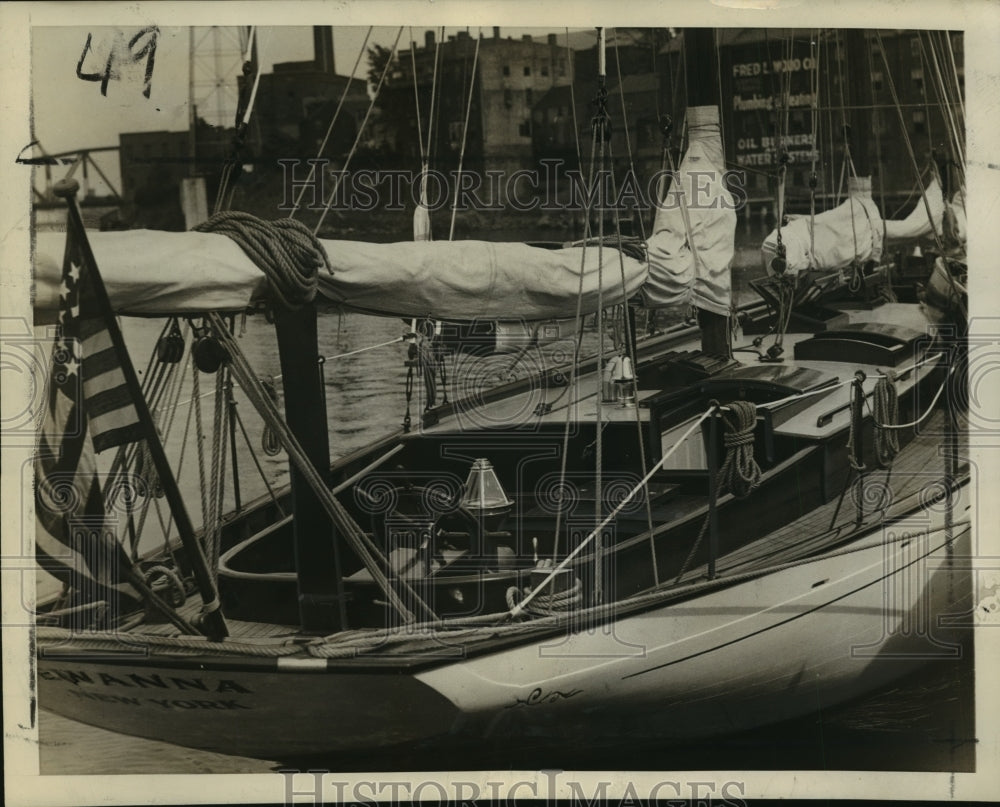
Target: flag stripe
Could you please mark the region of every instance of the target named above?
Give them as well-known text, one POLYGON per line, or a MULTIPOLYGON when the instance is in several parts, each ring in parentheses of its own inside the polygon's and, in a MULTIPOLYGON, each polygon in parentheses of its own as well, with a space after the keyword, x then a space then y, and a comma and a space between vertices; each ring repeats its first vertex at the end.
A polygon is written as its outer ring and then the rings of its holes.
POLYGON ((125 426, 108 429, 94 435, 93 440, 95 451, 100 452, 106 449, 137 441, 143 438, 142 428, 140 424, 136 423, 125 426))
POLYGON ((108 392, 114 392, 118 390, 124 390, 129 408, 134 410, 131 397, 128 393, 128 388, 125 384, 125 376, 120 367, 114 367, 105 373, 83 380, 83 393, 87 400, 87 411, 94 414, 94 406, 90 403, 90 399, 108 392))
POLYGON ((101 416, 110 415, 116 415, 120 425, 139 421, 132 404, 127 388, 122 385, 118 385, 107 389, 91 391, 85 382, 84 387, 88 414, 92 420, 92 430, 98 427, 96 422, 101 416))
POLYGON ((127 579, 132 564, 117 538, 114 521, 108 520, 94 453, 96 446, 106 448, 142 437, 135 406, 128 395, 120 362, 93 291, 98 269, 84 262, 79 241, 86 237, 74 215, 70 216, 63 270, 60 323, 61 335, 52 352, 53 374, 36 457, 36 554, 39 565, 70 586, 77 602, 101 599, 117 604, 122 596, 138 602, 141 598, 127 579))
MULTIPOLYGON (((89 381, 114 370, 119 370, 120 383, 124 383, 124 377, 121 373, 117 355, 108 338, 109 345, 103 348, 95 343, 95 339, 83 341, 83 354, 85 358, 83 365, 83 378, 85 382, 89 381)), ((103 336, 107 337, 106 331, 103 336)))

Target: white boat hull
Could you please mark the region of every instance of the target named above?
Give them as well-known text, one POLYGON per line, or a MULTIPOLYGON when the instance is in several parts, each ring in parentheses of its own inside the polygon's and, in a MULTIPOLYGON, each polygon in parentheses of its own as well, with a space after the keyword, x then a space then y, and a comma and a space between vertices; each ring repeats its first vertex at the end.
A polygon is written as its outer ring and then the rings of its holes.
MULTIPOLYGON (((394 744, 441 736, 571 736, 585 729, 606 736, 688 738, 728 733, 803 715, 859 695, 932 659, 958 658, 968 631, 943 628, 940 617, 967 612, 972 602, 966 563, 958 562, 967 552, 970 524, 956 519, 953 542, 946 541, 944 513, 930 507, 916 516, 857 539, 854 546, 868 547, 816 560, 556 638, 442 663, 409 673, 376 660, 366 669, 349 669, 317 659, 242 659, 210 663, 196 657, 114 659, 66 654, 73 646, 45 647, 39 662, 40 705, 63 715, 112 730, 220 752, 273 759, 394 744)), ((967 514, 964 487, 953 512, 967 514)))
POLYGON ((453 701, 467 718, 469 731, 498 733, 543 730, 570 737, 584 729, 680 739, 724 734, 796 717, 856 697, 931 660, 959 658, 969 631, 939 625, 939 617, 967 612, 971 604, 968 572, 954 559, 968 536, 968 523, 955 528, 965 533, 949 548, 942 532, 915 534, 911 542, 880 546, 876 535, 858 541, 875 547, 813 562, 565 637, 547 646, 530 646, 425 672, 417 677, 453 701))

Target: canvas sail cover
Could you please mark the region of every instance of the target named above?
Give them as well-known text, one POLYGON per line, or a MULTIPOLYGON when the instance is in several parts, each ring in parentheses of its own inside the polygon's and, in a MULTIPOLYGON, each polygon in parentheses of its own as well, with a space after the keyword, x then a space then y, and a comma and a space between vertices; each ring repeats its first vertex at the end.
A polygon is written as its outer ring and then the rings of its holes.
MULTIPOLYGON (((781 229, 781 238, 786 250, 787 272, 794 275, 808 270, 839 270, 850 265, 856 260, 863 262, 881 259, 883 244, 883 227, 881 215, 871 195, 871 177, 849 177, 848 198, 837 207, 813 216, 792 217, 781 229)), ((762 246, 765 265, 769 266, 777 251, 777 229, 767 236, 762 246)))
POLYGON ((736 212, 733 197, 724 184, 725 164, 720 132, 718 107, 707 106, 688 109, 688 149, 678 169, 678 176, 657 211, 648 245, 649 276, 641 292, 646 307, 667 307, 692 304, 721 315, 728 315, 731 298, 731 265, 735 249, 736 212))
MULTIPOLYGON (((499 243, 478 241, 375 243, 322 240, 334 273, 320 277, 320 294, 352 310, 396 316, 432 316, 455 319, 510 319, 543 320, 575 317, 581 270, 584 313, 597 310, 599 258, 605 305, 614 305, 638 292, 646 276, 645 264, 609 248, 577 247, 553 250, 516 243, 499 243)), ((210 310, 240 310, 266 292, 265 276, 232 240, 222 235, 196 232, 176 233, 138 230, 112 233, 92 233, 91 243, 115 312, 139 315, 193 314, 210 310)), ((35 255, 35 310, 58 311, 63 234, 38 233, 35 255)))
MULTIPOLYGON (((736 217, 734 201, 724 182, 725 167, 717 107, 693 107, 688 114, 689 145, 675 180, 656 216, 645 263, 609 247, 569 247, 553 250, 517 243, 476 241, 376 243, 322 239, 333 273, 320 276, 320 293, 329 300, 350 310, 383 315, 464 320, 493 319, 532 321, 575 318, 579 296, 583 313, 596 311, 599 299, 608 307, 639 296, 644 306, 655 308, 690 304, 724 315, 729 312, 736 217)), ((193 314, 209 310, 240 310, 267 292, 264 275, 233 241, 216 233, 131 231, 93 234, 91 242, 116 312, 141 315, 193 314)), ((60 234, 39 233, 35 258, 35 310, 55 310, 58 298, 60 234)))
POLYGON ((935 237, 934 233, 941 234, 945 208, 945 203, 941 187, 935 176, 924 190, 925 201, 919 198, 915 207, 905 219, 896 221, 892 220, 885 220, 885 233, 887 241, 909 241, 935 237))
MULTIPOLYGON (((689 109, 689 146, 666 200, 657 213, 645 263, 609 247, 575 246, 552 250, 520 243, 473 241, 376 243, 322 239, 333 273, 320 276, 319 292, 327 299, 350 310, 382 315, 467 320, 543 320, 574 319, 579 303, 583 314, 597 310, 599 298, 607 307, 639 296, 646 307, 669 307, 690 304, 724 315, 729 312, 736 217, 733 198, 723 182, 725 167, 716 106, 689 109)), ((93 234, 91 243, 115 312, 138 315, 189 315, 211 310, 240 310, 267 293, 265 276, 235 243, 223 235, 198 232, 175 233, 139 230, 93 234)), ((62 235, 39 233, 35 253, 35 311, 57 310, 62 235)))
POLYGON ((646 277, 646 265, 611 248, 575 247, 552 250, 520 243, 471 241, 429 241, 381 244, 353 241, 323 241, 333 269, 332 276, 320 276, 320 294, 353 310, 404 316, 432 316, 462 320, 485 319, 514 319, 537 320, 574 318, 582 279, 582 311, 591 312, 598 308, 599 276, 604 283, 603 305, 615 305, 637 293, 646 277))
MULTIPOLYGON (((95 259, 101 267, 102 278, 115 312, 142 315, 180 315, 201 313, 210 310, 241 310, 267 287, 264 275, 229 237, 208 233, 135 230, 109 233, 87 233, 95 259)), ((59 259, 66 235, 59 233, 37 233, 34 258, 34 309, 48 313, 58 311, 61 270, 59 259)))
POLYGON ((967 222, 965 202, 965 188, 960 188, 953 196, 951 201, 945 203, 945 209, 943 217, 945 236, 961 247, 965 247, 967 238, 967 222))

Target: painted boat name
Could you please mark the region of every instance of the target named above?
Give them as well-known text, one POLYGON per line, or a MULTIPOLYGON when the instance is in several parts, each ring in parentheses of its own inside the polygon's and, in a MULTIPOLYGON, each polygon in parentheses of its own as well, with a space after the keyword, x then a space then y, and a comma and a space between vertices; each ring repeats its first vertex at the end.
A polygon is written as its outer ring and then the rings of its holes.
MULTIPOLYGON (((251 709, 251 707, 244 705, 233 699, 212 701, 201 700, 144 698, 145 702, 154 704, 168 710, 175 709, 189 710, 194 709, 220 709, 224 710, 245 709, 251 709)), ((140 698, 79 690, 70 690, 70 694, 80 698, 109 703, 138 706, 145 705, 140 698)))
POLYGON ((91 674, 86 672, 62 669, 38 670, 39 678, 52 681, 62 680, 76 686, 84 684, 146 689, 151 688, 185 690, 196 690, 205 692, 250 694, 253 690, 231 679, 223 679, 207 683, 201 678, 164 677, 158 674, 142 675, 134 673, 120 676, 115 676, 108 673, 99 673, 91 674))

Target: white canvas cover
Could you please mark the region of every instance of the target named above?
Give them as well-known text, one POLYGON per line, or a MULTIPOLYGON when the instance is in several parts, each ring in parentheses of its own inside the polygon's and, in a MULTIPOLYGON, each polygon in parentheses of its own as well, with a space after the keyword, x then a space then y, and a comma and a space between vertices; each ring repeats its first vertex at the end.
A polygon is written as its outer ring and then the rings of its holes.
POLYGON ((596 311, 598 295, 599 251, 604 290, 603 303, 607 306, 622 303, 622 264, 625 272, 626 299, 636 293, 647 276, 644 264, 610 248, 576 247, 551 250, 519 243, 474 241, 434 242, 430 241, 381 244, 353 241, 323 241, 334 271, 332 276, 320 276, 320 291, 325 297, 355 310, 404 316, 433 316, 455 319, 563 319, 575 317, 582 265, 583 271, 583 312, 596 311))
POLYGON ((885 220, 885 233, 887 241, 905 241, 932 238, 934 233, 941 235, 945 204, 941 187, 935 176, 925 189, 926 205, 923 199, 918 198, 916 206, 904 220, 885 220), (930 208, 930 217, 927 215, 930 208))
MULTIPOLYGON (((88 238, 114 310, 121 313, 154 315, 191 314, 212 310, 238 310, 246 307, 253 298, 263 292, 266 282, 263 274, 227 236, 197 232, 171 232, 135 230, 109 233, 89 232, 88 238)), ((34 255, 34 308, 38 311, 58 311, 63 259, 66 237, 64 233, 37 233, 34 255)))
POLYGON ((678 170, 678 181, 673 183, 655 216, 652 235, 648 240, 649 277, 643 289, 644 304, 648 307, 665 307, 692 304, 721 315, 728 315, 731 298, 731 265, 735 249, 735 231, 737 219, 732 196, 722 179, 726 170, 720 132, 718 107, 708 106, 688 109, 689 146, 678 170))
MULTIPOLYGON (((725 316, 729 312, 736 217, 733 199, 722 178, 725 170, 717 107, 695 107, 689 111, 689 148, 679 168, 679 179, 670 190, 673 200, 658 211, 648 246, 648 265, 608 247, 570 247, 553 250, 516 243, 476 241, 435 242, 428 240, 382 244, 357 241, 321 240, 334 271, 320 276, 320 293, 327 299, 352 310, 391 316, 534 321, 575 318, 579 294, 583 314, 598 308, 598 277, 603 278, 603 305, 613 306, 642 293, 642 303, 650 308, 692 304, 725 316)), ((227 236, 196 232, 176 233, 140 231, 91 234, 94 253, 116 312, 141 315, 191 314, 209 310, 239 310, 267 292, 264 275, 227 236)), ((39 234, 35 258, 36 310, 57 310, 64 240, 61 234, 39 234)), ((427 235, 415 225, 415 238, 427 235)))
POLYGON ((950 203, 945 203, 944 221, 945 225, 945 235, 959 245, 964 247, 967 239, 967 222, 965 204, 965 188, 960 188, 953 196, 950 203))
MULTIPOLYGON (((433 316, 456 319, 515 319, 536 320, 574 318, 583 267, 583 312, 597 310, 598 248, 550 250, 523 244, 474 241, 378 243, 323 240, 334 274, 320 276, 320 294, 353 310, 400 316, 433 316)), ((239 310, 266 292, 265 276, 227 236, 196 232, 176 233, 140 230, 110 233, 90 233, 91 244, 114 309, 121 313, 144 315, 192 314, 208 310, 239 310)), ((57 311, 65 237, 62 233, 38 233, 35 255, 35 310, 57 311)), ((645 264, 605 247, 602 254, 605 306, 622 302, 622 269, 624 265, 626 297, 636 294, 646 277, 645 264)))
MULTIPOLYGON (((848 188, 848 198, 837 207, 816 215, 812 220, 810 216, 793 216, 781 230, 782 241, 786 249, 787 272, 794 275, 810 269, 823 270, 838 270, 848 266, 856 259, 862 262, 881 259, 883 244, 883 228, 881 215, 871 195, 871 177, 850 177, 848 188), (810 238, 810 221, 814 220, 814 240, 810 238)), ((769 267, 777 249, 777 229, 767 236, 762 246, 765 265, 769 267)))

